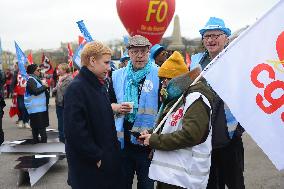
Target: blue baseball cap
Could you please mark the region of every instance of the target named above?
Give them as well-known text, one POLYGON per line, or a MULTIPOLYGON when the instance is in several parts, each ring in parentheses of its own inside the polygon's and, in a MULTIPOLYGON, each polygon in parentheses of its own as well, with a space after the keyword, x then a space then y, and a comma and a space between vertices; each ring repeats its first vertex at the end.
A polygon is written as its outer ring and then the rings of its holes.
POLYGON ((224 32, 227 36, 230 36, 231 34, 231 30, 225 26, 225 24, 223 20, 219 18, 214 17, 210 17, 208 21, 204 27, 200 30, 199 31, 202 37, 206 31, 213 30, 220 30, 224 32))

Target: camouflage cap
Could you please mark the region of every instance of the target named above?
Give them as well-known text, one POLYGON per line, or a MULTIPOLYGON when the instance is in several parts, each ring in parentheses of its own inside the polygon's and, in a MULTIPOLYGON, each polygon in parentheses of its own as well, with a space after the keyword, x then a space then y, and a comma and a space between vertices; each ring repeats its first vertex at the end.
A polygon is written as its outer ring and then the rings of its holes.
POLYGON ((136 35, 134 36, 129 38, 129 39, 128 43, 126 47, 128 48, 126 49, 129 49, 133 47, 142 47, 149 46, 150 48, 151 44, 148 39, 140 35, 136 35))

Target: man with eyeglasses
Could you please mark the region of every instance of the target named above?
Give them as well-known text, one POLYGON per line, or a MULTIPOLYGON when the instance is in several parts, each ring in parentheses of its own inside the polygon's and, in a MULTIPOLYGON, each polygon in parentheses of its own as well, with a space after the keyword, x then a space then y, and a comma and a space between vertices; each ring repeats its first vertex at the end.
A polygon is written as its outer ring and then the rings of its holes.
MULTIPOLYGON (((207 189, 225 189, 225 185, 230 189, 241 189, 245 188, 243 175, 244 167, 244 150, 241 136, 244 130, 235 118, 226 104, 217 94, 216 96, 215 103, 213 108, 212 123, 213 132, 212 135, 212 150, 210 174, 207 189)), ((203 28, 199 31, 202 37, 202 42, 206 50, 206 51, 192 56, 190 70, 192 70, 197 67, 201 67, 202 71, 210 62, 213 59, 229 44, 229 37, 231 34, 231 30, 225 26, 224 20, 215 17, 211 17, 203 28)))
POLYGON ((154 125, 154 124, 158 109, 158 103, 159 99, 158 94, 159 86, 158 69, 153 60, 149 58, 149 51, 151 44, 147 38, 139 35, 136 35, 130 38, 127 47, 130 59, 127 66, 113 72, 112 79, 113 86, 109 91, 113 109, 118 115, 116 119, 116 128, 119 140, 120 140, 122 149, 123 163, 125 174, 126 189, 131 189, 135 172, 136 172, 138 181, 137 185, 137 189, 153 189, 154 185, 152 180, 148 178, 148 174, 150 163, 149 155, 151 151, 149 147, 146 147, 138 143, 137 139, 134 132, 139 133, 146 129, 151 129, 154 125), (128 105, 133 103, 133 109, 128 105))

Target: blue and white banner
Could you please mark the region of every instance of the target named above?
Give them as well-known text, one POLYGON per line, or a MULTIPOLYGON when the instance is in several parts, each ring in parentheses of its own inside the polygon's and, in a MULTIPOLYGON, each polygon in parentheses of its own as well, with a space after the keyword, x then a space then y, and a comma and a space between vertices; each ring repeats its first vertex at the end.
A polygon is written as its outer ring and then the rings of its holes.
POLYGON ((78 26, 86 41, 89 42, 93 41, 91 34, 89 33, 84 23, 83 24, 83 20, 79 21, 76 22, 78 26))
POLYGON ((82 67, 81 64, 81 53, 85 44, 86 43, 81 43, 83 44, 80 44, 73 56, 73 61, 79 69, 82 67))
POLYGON ((26 71, 25 66, 24 66, 28 61, 25 55, 21 49, 16 42, 15 40, 16 55, 18 60, 18 63, 19 71, 22 76, 23 77, 27 80, 28 79, 28 75, 26 71))
MULTIPOLYGON (((91 35, 87 29, 84 23, 83 24, 83 20, 76 22, 78 26, 86 41, 86 42, 90 42, 94 40, 93 39, 91 35)), ((81 53, 85 44, 86 43, 81 43, 77 49, 74 55, 73 56, 73 62, 78 66, 76 67, 81 68, 81 53)))

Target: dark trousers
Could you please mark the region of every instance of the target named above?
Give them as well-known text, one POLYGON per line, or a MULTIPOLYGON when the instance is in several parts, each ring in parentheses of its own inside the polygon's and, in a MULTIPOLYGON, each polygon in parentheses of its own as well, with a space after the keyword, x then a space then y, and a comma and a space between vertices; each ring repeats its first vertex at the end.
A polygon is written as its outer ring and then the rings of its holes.
POLYGON ((34 143, 47 143, 47 138, 46 129, 45 127, 43 128, 32 128, 32 132, 34 143), (41 140, 39 140, 39 139, 39 134, 41 138, 41 140))
POLYGON ((23 123, 28 123, 29 121, 29 115, 25 106, 24 101, 24 97, 23 95, 19 95, 17 96, 17 100, 18 108, 20 113, 19 117, 20 118, 18 119, 23 121, 23 123))
POLYGON ((154 189, 154 181, 149 178, 148 176, 149 168, 151 161, 149 158, 149 152, 146 150, 140 150, 134 149, 126 145, 122 152, 124 175, 123 173, 125 184, 126 182, 126 189, 132 189, 132 186, 135 172, 137 174, 137 178, 138 182, 137 185, 137 189, 154 189))
POLYGON ((63 122, 63 112, 64 108, 61 106, 56 105, 56 111, 58 122, 59 139, 59 141, 65 143, 64 127, 63 122))
POLYGON ((244 152, 243 145, 241 137, 237 137, 231 140, 229 145, 225 147, 212 150, 211 163, 210 173, 209 178, 207 189, 225 189, 225 185, 230 189, 245 189, 243 173, 244 169, 244 152))

